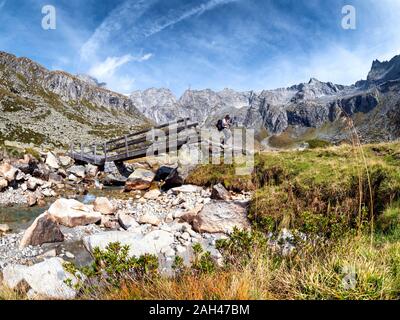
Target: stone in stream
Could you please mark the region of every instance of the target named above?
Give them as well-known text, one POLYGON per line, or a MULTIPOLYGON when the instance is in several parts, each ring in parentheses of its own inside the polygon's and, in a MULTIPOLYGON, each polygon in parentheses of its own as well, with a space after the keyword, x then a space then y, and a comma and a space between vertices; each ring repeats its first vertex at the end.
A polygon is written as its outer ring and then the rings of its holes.
POLYGON ((99 222, 101 219, 101 213, 93 210, 92 206, 85 205, 78 201, 73 199, 66 199, 62 198, 57 200, 52 204, 48 210, 49 213, 61 224, 68 227, 72 227, 91 224, 99 222))
POLYGON ((218 184, 213 186, 212 189, 211 195, 211 199, 220 200, 226 200, 226 201, 231 199, 231 195, 230 194, 221 183, 218 184))
POLYGON ((63 299, 74 299, 77 293, 73 286, 79 281, 73 275, 65 271, 63 265, 64 261, 62 259, 55 257, 29 267, 22 265, 9 265, 4 268, 3 273, 3 281, 5 285, 11 289, 17 289, 22 282, 26 282, 27 286, 32 289, 29 292, 31 297, 36 298, 63 299), (71 287, 65 283, 70 278, 72 286, 71 287))
POLYGON ((6 163, 1 164, 0 167, 0 176, 4 177, 8 182, 10 182, 14 181, 18 171, 18 169, 17 169, 8 163, 4 162, 6 163))
POLYGON ((84 238, 83 242, 88 251, 93 252, 94 248, 98 247, 103 250, 111 243, 119 242, 122 245, 129 245, 129 256, 139 257, 145 254, 151 254, 158 255, 163 249, 173 244, 174 240, 173 234, 169 232, 161 230, 154 230, 144 236, 140 233, 136 233, 123 231, 112 231, 95 234, 84 238))
POLYGON ((50 167, 54 169, 59 169, 60 166, 59 165, 58 159, 56 157, 52 152, 48 152, 46 156, 46 161, 45 163, 50 167))
POLYGON ((94 210, 103 214, 107 215, 111 215, 115 213, 115 209, 111 202, 105 197, 97 197, 94 202, 93 204, 94 206, 94 210))
POLYGON ((155 176, 155 175, 152 171, 144 169, 138 168, 129 176, 125 184, 125 189, 126 191, 139 190, 144 190, 149 188, 155 176))
POLYGON ((204 205, 203 209, 193 218, 192 224, 194 230, 200 233, 231 233, 235 227, 239 229, 246 230, 250 229, 250 224, 247 218, 247 202, 229 201, 216 201, 214 200, 204 205))
POLYGON ((31 226, 26 230, 20 243, 19 249, 22 249, 30 245, 35 246, 41 245, 44 243, 49 243, 60 242, 64 241, 64 236, 60 229, 56 219, 47 212, 45 212, 35 219, 31 226))

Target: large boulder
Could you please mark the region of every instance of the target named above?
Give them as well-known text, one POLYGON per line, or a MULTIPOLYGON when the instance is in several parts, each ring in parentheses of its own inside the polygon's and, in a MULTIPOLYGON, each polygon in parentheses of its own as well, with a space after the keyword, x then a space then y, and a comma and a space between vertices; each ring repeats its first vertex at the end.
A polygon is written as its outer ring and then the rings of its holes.
POLYGON ((123 231, 112 231, 95 234, 84 238, 83 241, 86 248, 91 252, 93 252, 94 248, 98 247, 103 250, 107 247, 107 245, 114 242, 118 242, 122 245, 129 245, 129 255, 132 256, 139 257, 145 254, 152 254, 157 255, 164 249, 172 245, 174 241, 174 237, 172 233, 161 230, 155 230, 143 236, 139 233, 135 233, 123 231))
POLYGON ((8 182, 11 182, 15 180, 18 170, 19 169, 17 169, 8 163, 4 163, 0 165, 0 176, 4 177, 8 182))
POLYGON ((72 174, 76 176, 81 178, 85 178, 86 174, 85 171, 86 173, 85 167, 80 165, 75 165, 71 167, 67 170, 67 172, 72 174))
POLYGON ((77 293, 73 286, 79 281, 73 275, 65 271, 63 266, 64 260, 55 257, 29 267, 22 265, 9 265, 4 268, 3 273, 3 281, 5 285, 11 289, 16 289, 24 280, 30 289, 31 288, 29 292, 31 297, 57 299, 74 299, 77 293), (72 287, 66 284, 67 279, 71 280, 72 287))
POLYGON ((46 156, 46 164, 51 168, 55 169, 59 169, 59 162, 55 155, 51 152, 48 152, 46 156))
POLYGON ((105 197, 99 197, 97 198, 96 198, 93 204, 94 206, 94 210, 101 213, 106 215, 110 215, 114 214, 116 209, 115 208, 109 200, 105 197))
POLYGON ((20 243, 20 250, 30 245, 34 246, 41 245, 45 243, 61 242, 64 241, 64 236, 60 229, 56 219, 47 212, 45 212, 35 219, 32 225, 26 230, 20 243))
POLYGON ((212 189, 211 195, 211 199, 220 200, 229 200, 231 199, 231 195, 230 194, 221 183, 218 184, 213 186, 212 189))
POLYGON ((85 205, 78 201, 73 199, 66 199, 62 198, 57 200, 52 204, 48 210, 51 215, 54 216, 58 223, 68 227, 72 227, 91 224, 99 222, 101 219, 101 213, 93 210, 93 206, 85 205))
POLYGON ((213 201, 205 204, 201 211, 193 218, 192 224, 194 230, 200 233, 206 232, 207 233, 231 233, 235 227, 242 230, 246 230, 250 228, 250 224, 247 218, 247 203, 243 202, 213 201))
POLYGON ((125 189, 126 191, 139 190, 145 190, 149 188, 155 176, 155 175, 152 171, 144 169, 138 168, 128 177, 128 179, 125 184, 125 189))

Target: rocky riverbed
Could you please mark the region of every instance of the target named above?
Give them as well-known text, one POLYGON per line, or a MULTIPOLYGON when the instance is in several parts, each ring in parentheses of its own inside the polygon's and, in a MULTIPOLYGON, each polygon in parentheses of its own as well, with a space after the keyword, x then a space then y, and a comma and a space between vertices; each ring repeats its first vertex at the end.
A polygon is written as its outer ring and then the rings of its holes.
POLYGON ((222 263, 222 256, 215 247, 216 241, 227 236, 235 228, 250 229, 246 215, 251 193, 229 193, 221 184, 208 188, 183 184, 188 168, 160 165, 153 167, 139 163, 121 169, 111 163, 100 169, 94 166, 74 164, 70 157, 49 153, 43 154, 39 160, 27 155, 22 159, 5 159, 0 165, 0 179, 4 186, 0 195, 1 210, 11 210, 5 206, 20 206, 21 210, 34 209, 34 215, 28 224, 12 224, 14 231, 0 220, 3 226, 0 230, 0 270, 3 274, 3 282, 7 287, 16 288, 23 282, 28 284, 30 297, 73 298, 77 294, 64 286, 64 279, 72 277, 61 267, 64 260, 83 265, 90 263, 93 250, 97 247, 104 249, 109 243, 119 242, 130 246, 129 255, 138 256, 149 253, 158 256, 161 272, 167 275, 172 274, 172 264, 176 256, 181 256, 185 264, 190 264, 193 257, 193 244, 200 243, 218 263, 222 263), (46 285, 40 284, 38 279, 43 276, 46 269, 46 285), (104 189, 103 185, 120 186, 119 189, 104 189), (89 190, 97 190, 97 194, 87 194, 89 190))

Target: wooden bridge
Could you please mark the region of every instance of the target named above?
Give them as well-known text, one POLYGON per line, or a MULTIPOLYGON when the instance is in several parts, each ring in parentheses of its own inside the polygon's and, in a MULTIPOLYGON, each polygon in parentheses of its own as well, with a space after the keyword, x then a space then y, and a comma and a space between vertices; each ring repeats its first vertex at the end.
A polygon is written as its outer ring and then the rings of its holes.
POLYGON ((176 150, 186 143, 200 141, 200 137, 197 122, 190 122, 188 117, 175 122, 163 124, 149 129, 136 132, 99 144, 85 145, 81 142, 77 151, 75 145, 71 143, 69 154, 75 161, 97 165, 101 166, 110 161, 117 162, 140 158, 150 155, 156 155, 176 150))

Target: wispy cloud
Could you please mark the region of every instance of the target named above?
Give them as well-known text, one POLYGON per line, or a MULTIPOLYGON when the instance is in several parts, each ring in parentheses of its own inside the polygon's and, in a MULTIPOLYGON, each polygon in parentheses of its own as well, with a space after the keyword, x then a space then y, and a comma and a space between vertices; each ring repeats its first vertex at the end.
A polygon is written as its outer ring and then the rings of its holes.
POLYGON ((241 0, 211 0, 206 3, 200 5, 184 12, 174 17, 174 12, 172 15, 166 22, 160 23, 155 22, 153 26, 148 31, 144 33, 144 36, 147 37, 151 36, 159 32, 180 22, 190 18, 194 16, 198 16, 203 14, 208 11, 212 10, 217 7, 221 5, 227 4, 240 1, 241 0))
POLYGON ((146 38, 156 34, 169 27, 195 16, 199 16, 217 7, 222 5, 240 1, 241 0, 209 0, 202 4, 196 6, 182 9, 178 8, 170 11, 167 15, 156 19, 147 20, 146 23, 137 24, 137 20, 154 4, 159 0, 128 0, 112 11, 110 14, 95 31, 88 41, 83 45, 80 51, 81 58, 85 60, 90 60, 96 54, 97 50, 107 43, 113 36, 124 34, 125 41, 139 40, 141 38, 146 38))

